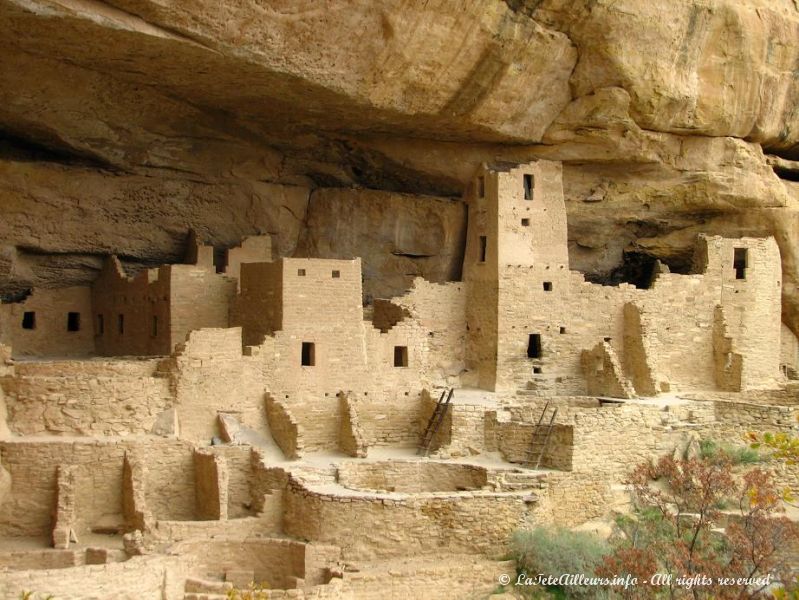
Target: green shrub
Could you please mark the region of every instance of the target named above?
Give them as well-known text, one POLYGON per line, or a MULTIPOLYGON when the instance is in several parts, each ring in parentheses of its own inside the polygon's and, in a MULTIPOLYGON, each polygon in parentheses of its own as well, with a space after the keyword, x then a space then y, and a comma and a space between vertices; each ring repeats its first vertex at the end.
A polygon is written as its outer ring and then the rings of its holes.
MULTIPOLYGON (((538 527, 532 530, 518 531, 513 535, 511 546, 520 573, 524 573, 529 577, 540 575, 558 577, 564 574, 583 574, 588 577, 594 575, 604 556, 610 550, 605 541, 594 535, 583 532, 575 532, 560 528, 538 527)), ((567 598, 586 598, 599 599, 605 597, 603 591, 595 587, 579 586, 565 586, 561 589, 552 589, 556 598, 560 594, 567 598)), ((519 592, 530 595, 535 591, 531 589, 517 588, 519 592)))
POLYGON ((735 446, 728 444, 720 444, 712 440, 706 439, 700 441, 700 455, 703 460, 714 461, 727 460, 734 465, 747 464, 754 464, 761 461, 761 456, 757 450, 746 446, 735 446))

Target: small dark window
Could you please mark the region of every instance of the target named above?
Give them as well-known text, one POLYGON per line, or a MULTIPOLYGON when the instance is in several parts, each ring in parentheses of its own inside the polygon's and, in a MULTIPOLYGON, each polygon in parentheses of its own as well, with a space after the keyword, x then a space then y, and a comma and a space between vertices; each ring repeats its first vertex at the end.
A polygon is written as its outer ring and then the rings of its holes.
POLYGON ((310 342, 302 342, 301 359, 301 366, 315 366, 315 344, 310 342))
POLYGON ((408 348, 405 346, 394 346, 394 367, 408 367, 408 348))
POLYGON ((486 236, 479 236, 479 262, 485 262, 486 260, 487 244, 487 240, 486 236))
POLYGON ((524 200, 532 200, 533 198, 534 177, 530 174, 524 174, 523 178, 524 194, 524 200))
POLYGON ((478 197, 482 198, 485 197, 485 179, 482 175, 477 178, 477 183, 478 197))
POLYGON ((100 335, 104 335, 104 317, 102 314, 98 314, 97 317, 97 334, 100 335))
POLYGON ((153 316, 152 319, 152 330, 151 334, 153 338, 158 336, 158 316, 153 316))
POLYGON ((548 292, 553 290, 552 282, 548 282, 546 281, 544 282, 543 283, 543 289, 548 292))
POLYGON ((27 311, 23 313, 22 328, 32 330, 36 328, 36 313, 32 311, 27 311))
POLYGON ((535 358, 533 359, 541 358, 542 352, 541 335, 536 333, 537 334, 529 334, 528 342, 527 355, 528 358, 535 358))
POLYGON ((541 374, 542 372, 542 368, 540 367, 534 367, 533 369, 533 373, 536 374, 541 374))
POLYGON ((734 248, 734 260, 733 265, 735 272, 735 278, 741 280, 745 279, 747 264, 747 248, 734 248))
POLYGON ((80 313, 76 312, 68 312, 67 317, 67 331, 72 332, 76 332, 80 330, 80 313))
POLYGON ((333 270, 332 273, 332 278, 340 278, 340 271, 338 270, 333 270))
POLYGON ((522 219, 521 220, 521 225, 526 227, 530 225, 530 219, 528 218, 524 218, 522 219))
POLYGON ((222 273, 225 271, 227 264, 227 249, 214 247, 213 252, 213 263, 215 267, 215 271, 218 273, 222 273))
POLYGON ((119 313, 118 318, 118 332, 120 335, 124 334, 124 315, 119 313))
POLYGON ((566 327, 561 326, 559 330, 560 334, 566 334, 566 327))
POLYGON ((297 275, 302 277, 306 276, 306 270, 304 269, 299 269, 298 268, 297 275))

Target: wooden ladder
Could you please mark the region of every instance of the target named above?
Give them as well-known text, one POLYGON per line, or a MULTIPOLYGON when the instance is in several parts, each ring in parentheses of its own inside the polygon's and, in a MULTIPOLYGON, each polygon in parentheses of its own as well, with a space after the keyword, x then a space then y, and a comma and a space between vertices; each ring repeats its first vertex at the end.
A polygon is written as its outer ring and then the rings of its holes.
POLYGON ((547 402, 534 429, 532 436, 530 450, 529 449, 527 464, 532 466, 536 469, 539 467, 548 445, 556 416, 558 412, 558 408, 554 407, 548 422, 545 422, 545 417, 549 406, 549 402, 547 402))
POLYGON ((445 416, 450 405, 451 400, 454 393, 454 388, 450 388, 448 392, 444 390, 441 395, 428 422, 427 426, 422 437, 417 453, 426 456, 429 454, 432 441, 440 426, 445 416))

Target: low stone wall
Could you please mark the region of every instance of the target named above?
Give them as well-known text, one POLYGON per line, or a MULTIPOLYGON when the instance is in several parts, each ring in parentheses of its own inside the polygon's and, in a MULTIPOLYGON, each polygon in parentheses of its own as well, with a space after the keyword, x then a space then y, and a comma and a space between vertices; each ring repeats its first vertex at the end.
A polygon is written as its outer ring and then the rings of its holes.
MULTIPOLYGON (((551 399, 549 411, 557 405, 558 410, 551 445, 546 454, 545 466, 553 465, 557 468, 569 468, 576 472, 603 474, 608 478, 621 478, 636 465, 648 459, 684 450, 689 441, 714 422, 713 407, 706 403, 691 403, 669 406, 668 410, 656 403, 628 403, 588 404, 581 398, 567 399, 551 399)), ((517 456, 522 443, 529 443, 534 425, 538 421, 546 401, 528 399, 522 404, 508 406, 497 412, 497 448, 504 447, 510 460, 517 456)))
POLYGON ((393 461, 361 462, 350 461, 341 463, 338 467, 338 481, 344 487, 355 490, 384 491, 410 493, 479 490, 487 485, 487 473, 485 468, 473 465, 455 463, 412 460, 391 460, 393 461))
POLYGON ((338 395, 339 403, 339 409, 342 414, 340 425, 339 438, 339 444, 341 451, 350 456, 362 458, 367 456, 368 448, 360 421, 359 412, 355 404, 349 397, 349 395, 342 392, 338 395))
POLYGON ((567 527, 573 527, 594 519, 606 516, 615 508, 616 496, 612 487, 613 481, 601 473, 580 473, 572 472, 562 473, 556 472, 548 474, 545 480, 546 486, 539 496, 541 500, 535 515, 535 520, 540 523, 547 523, 567 527))
POLYGON ((320 557, 326 562, 331 562, 338 558, 339 548, 327 546, 317 548, 302 542, 284 539, 255 537, 244 539, 209 539, 187 541, 175 545, 169 550, 190 559, 193 573, 203 578, 224 580, 230 572, 246 573, 251 576, 250 580, 272 589, 296 589, 306 583, 306 577, 310 578, 309 584, 321 583, 320 572, 331 564, 319 564, 320 557))
POLYGON ((342 580, 334 580, 323 588, 317 588, 325 597, 356 598, 360 600, 378 600, 408 598, 445 600, 485 600, 497 589, 499 576, 505 574, 515 578, 516 568, 512 561, 493 561, 474 555, 438 556, 432 557, 420 557, 382 565, 378 563, 358 572, 344 572, 342 580), (329 595, 338 592, 335 596, 329 595))
POLYGON ((348 560, 364 560, 381 557, 448 552, 481 553, 491 556, 501 556, 507 549, 507 543, 512 532, 525 522, 534 505, 526 493, 501 493, 486 491, 451 493, 397 494, 333 493, 304 485, 292 477, 286 490, 285 501, 284 529, 286 533, 305 539, 342 546, 343 557, 348 560))
POLYGON ((367 447, 394 446, 414 446, 418 445, 422 402, 420 393, 386 391, 373 391, 368 394, 350 394, 349 397, 358 414, 364 443, 367 447))
POLYGON ((197 539, 207 539, 217 537, 227 537, 241 539, 251 536, 277 533, 268 521, 258 517, 245 517, 237 519, 210 521, 178 521, 162 520, 157 522, 153 532, 155 537, 162 540, 177 541, 197 539))
POLYGON ((169 380, 156 374, 158 360, 64 361, 37 363, 19 363, 14 375, 0 378, 0 382, 6 397, 9 429, 22 435, 98 435, 111 436, 151 432, 158 416, 173 404, 169 380))
POLYGON ((205 520, 226 520, 228 516, 228 480, 229 476, 227 462, 224 456, 218 455, 204 448, 194 450, 195 488, 196 509, 195 513, 198 519, 205 520))
POLYGON ((0 441, 0 464, 11 477, 10 492, 0 506, 0 535, 15 536, 46 536, 50 534, 56 500, 57 469, 61 465, 71 465, 74 477, 74 511, 78 533, 96 526, 122 528, 125 524, 123 505, 123 468, 125 452, 135 450, 149 468, 146 489, 147 505, 160 517, 175 515, 194 518, 194 489, 191 445, 177 440, 149 437, 122 439, 109 438, 103 440, 79 439, 48 441, 17 438, 0 441))
POLYGON ((13 552, 0 552, 0 574, 5 570, 14 571, 60 569, 78 566, 84 564, 85 550, 70 550, 42 549, 40 550, 28 550, 13 552))
POLYGON ((72 600, 95 600, 99 598, 113 598, 117 600, 182 600, 186 569, 185 558, 161 555, 136 557, 121 563, 81 566, 68 569, 49 569, 34 571, 0 573, 3 584, 0 588, 0 600, 18 600, 24 592, 34 592, 37 598, 43 598, 51 594, 57 598, 68 598, 72 600))
MULTIPOLYGON (((497 421, 497 413, 493 411, 486 415, 486 419, 493 422, 490 428, 495 439, 495 447, 507 461, 522 464, 526 464, 538 458, 531 453, 533 436, 537 423, 528 423, 508 420, 503 422, 497 421)), ((541 458, 540 467, 568 471, 572 470, 572 464, 574 445, 574 426, 557 424, 553 426, 548 443, 541 458)), ((541 431, 545 432, 547 428, 543 427, 541 431)))
POLYGON ((303 455, 304 449, 302 438, 302 430, 299 424, 285 404, 273 396, 267 395, 265 401, 267 419, 272 437, 285 456, 290 459, 296 459, 303 455))
MULTIPOLYGON (((738 400, 717 399, 706 404, 712 406, 716 420, 702 429, 701 434, 705 438, 737 445, 746 445, 747 435, 750 431, 758 434, 783 432, 799 437, 799 405, 781 406, 738 400)), ((795 494, 799 493, 799 465, 789 465, 782 461, 775 461, 763 465, 775 471, 779 483, 790 488, 795 494)))

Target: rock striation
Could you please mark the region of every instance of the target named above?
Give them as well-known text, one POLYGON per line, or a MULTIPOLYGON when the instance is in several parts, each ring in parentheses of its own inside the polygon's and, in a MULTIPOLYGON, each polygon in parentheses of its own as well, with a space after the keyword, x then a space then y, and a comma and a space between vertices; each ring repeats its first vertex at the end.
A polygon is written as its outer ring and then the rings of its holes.
POLYGON ((453 277, 466 225, 460 200, 467 180, 482 161, 563 160, 571 264, 599 282, 633 278, 633 257, 656 257, 677 271, 687 271, 697 232, 734 237, 773 235, 780 246, 783 268, 783 321, 799 331, 799 262, 796 245, 799 186, 799 76, 799 7, 795 0, 608 0, 330 1, 231 2, 150 0, 0 0, 0 31, 6 44, 0 59, 0 257, 0 292, 7 297, 31 287, 87 283, 97 276, 103 254, 114 251, 131 270, 178 259, 190 228, 220 248, 235 246, 246 234, 275 233, 281 255, 363 256, 368 294, 393 295, 414 273, 441 280, 453 277), (337 188, 363 188, 351 206, 340 205, 337 188))

